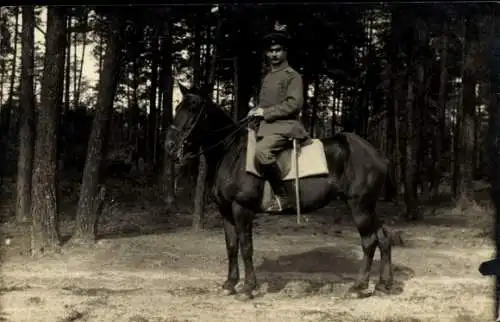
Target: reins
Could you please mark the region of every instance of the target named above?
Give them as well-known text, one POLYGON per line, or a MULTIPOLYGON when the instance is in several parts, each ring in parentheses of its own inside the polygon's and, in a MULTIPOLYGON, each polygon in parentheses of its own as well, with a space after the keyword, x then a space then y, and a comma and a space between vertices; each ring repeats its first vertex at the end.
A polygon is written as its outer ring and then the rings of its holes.
MULTIPOLYGON (((187 160, 195 158, 200 156, 201 154, 206 153, 221 145, 232 144, 237 138, 235 134, 248 125, 252 117, 246 116, 238 121, 237 123, 228 125, 214 130, 205 135, 212 135, 235 126, 236 128, 224 136, 225 137, 214 144, 207 147, 196 153, 192 153, 185 156, 183 156, 181 160, 187 160)), ((184 142, 190 136, 192 132, 199 122, 203 113, 205 112, 205 104, 200 110, 193 123, 193 124, 179 142, 184 142)), ((177 131, 180 131, 172 125, 171 127, 177 131)))

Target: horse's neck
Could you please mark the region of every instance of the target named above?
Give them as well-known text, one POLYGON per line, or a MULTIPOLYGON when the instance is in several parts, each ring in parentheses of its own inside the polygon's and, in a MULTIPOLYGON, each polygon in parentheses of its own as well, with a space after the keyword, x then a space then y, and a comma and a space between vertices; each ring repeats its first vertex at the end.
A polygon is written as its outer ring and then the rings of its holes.
POLYGON ((233 158, 238 156, 237 155, 233 155, 236 150, 240 150, 241 145, 245 143, 245 139, 247 136, 247 129, 234 122, 227 115, 221 115, 217 122, 213 122, 214 126, 208 129, 208 132, 213 134, 207 136, 203 143, 203 148, 208 168, 215 172, 225 157, 229 157, 233 158))

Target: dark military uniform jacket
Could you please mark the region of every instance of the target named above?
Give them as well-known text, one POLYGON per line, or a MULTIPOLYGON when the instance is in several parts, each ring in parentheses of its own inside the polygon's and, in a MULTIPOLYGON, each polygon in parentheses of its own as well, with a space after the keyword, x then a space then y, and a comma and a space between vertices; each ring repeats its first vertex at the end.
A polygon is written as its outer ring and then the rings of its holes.
POLYGON ((303 95, 303 84, 301 75, 292 68, 286 62, 283 65, 275 70, 271 70, 263 79, 259 95, 259 105, 263 110, 263 118, 259 125, 259 129, 257 133, 259 137, 267 136, 276 134, 301 140, 309 137, 306 130, 299 119, 299 114, 302 108, 304 100, 303 95))

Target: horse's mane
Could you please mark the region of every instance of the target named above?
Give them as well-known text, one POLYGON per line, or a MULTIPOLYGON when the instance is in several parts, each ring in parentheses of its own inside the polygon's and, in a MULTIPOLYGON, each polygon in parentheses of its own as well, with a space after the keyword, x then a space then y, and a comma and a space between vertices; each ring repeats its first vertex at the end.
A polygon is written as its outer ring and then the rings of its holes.
POLYGON ((229 143, 225 146, 226 150, 225 158, 228 158, 232 167, 244 153, 246 149, 246 144, 248 135, 246 122, 239 123, 234 121, 227 111, 218 106, 216 103, 209 99, 207 99, 207 113, 210 113, 210 119, 217 121, 216 125, 220 128, 228 128, 227 132, 232 133, 230 134, 229 143))

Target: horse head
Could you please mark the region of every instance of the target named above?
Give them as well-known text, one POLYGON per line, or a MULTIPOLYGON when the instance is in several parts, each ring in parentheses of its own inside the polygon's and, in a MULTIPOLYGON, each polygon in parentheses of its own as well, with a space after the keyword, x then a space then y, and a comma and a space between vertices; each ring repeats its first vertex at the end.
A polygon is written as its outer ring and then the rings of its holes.
POLYGON ((190 88, 180 85, 180 89, 182 94, 182 99, 175 109, 175 116, 170 126, 167 130, 165 145, 166 150, 169 156, 175 160, 182 160, 185 153, 196 153, 201 145, 201 141, 206 125, 208 110, 214 104, 208 97, 207 92, 209 87, 199 89, 195 88, 190 88))

